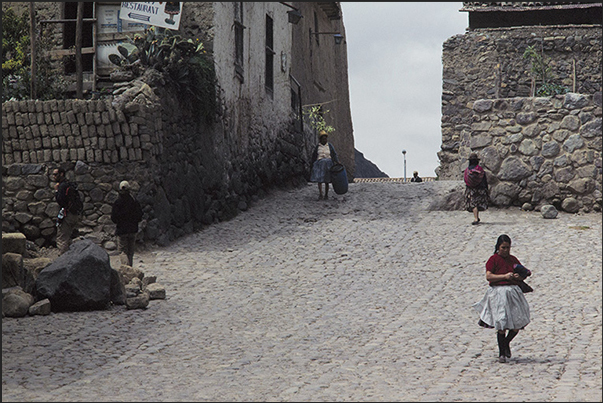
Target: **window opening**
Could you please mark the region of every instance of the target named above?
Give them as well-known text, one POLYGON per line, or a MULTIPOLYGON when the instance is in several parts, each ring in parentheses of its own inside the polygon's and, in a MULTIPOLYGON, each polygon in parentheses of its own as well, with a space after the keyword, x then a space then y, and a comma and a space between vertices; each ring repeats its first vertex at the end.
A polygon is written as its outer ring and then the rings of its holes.
MULTIPOLYGON (((63 33, 63 49, 75 48, 76 21, 64 22, 63 33)), ((94 47, 93 32, 93 25, 96 22, 84 22, 82 29, 82 48, 94 47)), ((64 18, 77 20, 77 2, 64 2, 64 18)), ((93 71, 94 54, 82 54, 82 65, 83 71, 89 72, 93 71)), ((65 74, 71 74, 76 72, 76 67, 75 58, 71 57, 66 57, 64 63, 65 74)), ((94 14, 94 2, 84 2, 84 18, 93 18, 94 14)))
POLYGON ((266 15, 265 44, 265 51, 266 57, 265 64, 265 87, 272 96, 274 89, 274 55, 275 53, 273 49, 274 48, 273 35, 273 19, 268 15, 266 15))
MULTIPOLYGON (((314 32, 319 32, 318 21, 318 17, 316 12, 314 12, 314 32)), ((319 45, 319 36, 321 35, 314 35, 315 39, 317 45, 319 45)))
POLYGON ((244 70, 244 35, 243 14, 243 2, 234 2, 234 19, 235 41, 235 73, 242 81, 244 70))

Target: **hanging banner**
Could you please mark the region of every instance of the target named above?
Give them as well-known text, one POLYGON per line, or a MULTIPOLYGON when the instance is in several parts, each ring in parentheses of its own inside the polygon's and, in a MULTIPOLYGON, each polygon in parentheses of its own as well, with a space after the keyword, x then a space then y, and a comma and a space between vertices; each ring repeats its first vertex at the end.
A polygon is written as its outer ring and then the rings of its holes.
POLYGON ((176 30, 179 28, 182 2, 122 2, 119 18, 123 20, 135 21, 136 22, 176 30))

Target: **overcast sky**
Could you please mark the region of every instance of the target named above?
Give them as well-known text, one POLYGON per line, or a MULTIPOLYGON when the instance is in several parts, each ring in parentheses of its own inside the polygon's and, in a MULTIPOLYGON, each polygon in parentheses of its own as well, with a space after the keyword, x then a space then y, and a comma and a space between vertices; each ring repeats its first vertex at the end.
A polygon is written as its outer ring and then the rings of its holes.
POLYGON ((442 44, 449 38, 458 34, 463 34, 468 26, 468 12, 459 12, 463 2, 341 2, 347 44, 350 98, 354 134, 355 148, 390 177, 404 177, 404 161, 402 150, 406 150, 406 175, 410 178, 416 169, 421 177, 435 177, 435 170, 440 164, 437 156, 441 143, 442 44))

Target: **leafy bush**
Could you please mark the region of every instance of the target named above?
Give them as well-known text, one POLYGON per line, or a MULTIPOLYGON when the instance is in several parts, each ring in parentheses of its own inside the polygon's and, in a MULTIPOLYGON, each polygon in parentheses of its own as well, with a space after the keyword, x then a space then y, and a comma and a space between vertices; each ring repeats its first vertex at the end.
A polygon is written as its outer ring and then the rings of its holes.
POLYGON ((327 124, 325 120, 324 116, 329 113, 329 110, 323 110, 322 105, 309 105, 304 107, 304 114, 307 115, 310 121, 310 125, 317 133, 323 130, 328 134, 336 130, 335 128, 327 124))
MULTIPOLYGON (((2 102, 12 99, 22 100, 30 98, 31 71, 31 55, 29 21, 29 13, 25 10, 19 17, 12 8, 8 8, 2 15, 2 102)), ((37 60, 36 90, 38 99, 46 100, 51 99, 63 98, 67 84, 62 75, 56 73, 48 56, 39 56, 37 60)), ((53 27, 47 27, 38 37, 38 47, 40 55, 44 54, 53 47, 51 40, 53 27)))
POLYGON ((568 92, 568 88, 550 82, 553 78, 552 70, 549 64, 550 63, 550 59, 539 53, 535 50, 534 46, 528 46, 524 52, 523 57, 525 59, 530 59, 531 63, 531 72, 534 78, 540 81, 540 84, 535 91, 535 95, 540 96, 552 96, 558 94, 563 94, 568 92))
POLYGON ((25 11, 20 17, 15 13, 11 7, 2 13, 2 83, 3 87, 2 96, 2 102, 12 98, 19 99, 23 99, 29 95, 29 75, 30 77, 29 67, 30 63, 29 58, 29 22, 28 15, 25 11))
POLYGON ((180 91, 191 97, 194 105, 202 116, 208 119, 213 118, 217 107, 216 94, 217 81, 213 61, 208 55, 199 39, 184 39, 173 31, 151 26, 141 34, 136 34, 130 41, 135 48, 123 46, 117 47, 120 55, 114 54, 108 56, 111 62, 121 67, 128 68, 136 63, 145 68, 152 68, 163 73, 170 78, 180 91))

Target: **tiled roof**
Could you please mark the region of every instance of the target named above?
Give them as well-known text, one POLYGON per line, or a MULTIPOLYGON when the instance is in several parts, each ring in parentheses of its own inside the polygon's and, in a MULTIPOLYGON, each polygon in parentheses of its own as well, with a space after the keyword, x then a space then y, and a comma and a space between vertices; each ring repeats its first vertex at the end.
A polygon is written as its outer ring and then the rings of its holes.
POLYGON ((587 2, 463 2, 463 8, 459 11, 473 11, 477 12, 496 11, 523 11, 534 10, 573 9, 580 8, 601 7, 603 3, 587 2))

